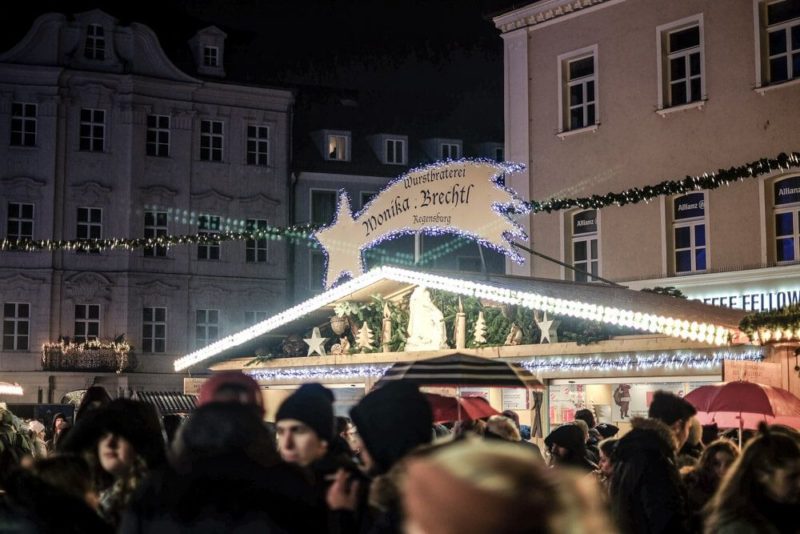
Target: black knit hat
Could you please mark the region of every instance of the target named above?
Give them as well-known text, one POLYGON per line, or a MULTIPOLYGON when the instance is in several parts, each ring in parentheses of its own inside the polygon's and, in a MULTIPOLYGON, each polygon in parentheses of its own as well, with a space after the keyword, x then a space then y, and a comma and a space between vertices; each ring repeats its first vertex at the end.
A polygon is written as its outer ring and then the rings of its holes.
POLYGON ((369 454, 375 462, 378 472, 385 472, 396 462, 417 446, 431 441, 433 432, 433 418, 430 404, 415 384, 403 380, 389 383, 369 393, 351 410, 350 414, 369 454))
POLYGON ((549 449, 554 444, 574 452, 585 449, 585 446, 583 430, 575 424, 568 423, 558 427, 549 434, 545 439, 545 444, 549 449))
POLYGON ((276 422, 287 419, 294 419, 302 422, 314 430, 320 439, 330 442, 334 435, 334 413, 333 408, 334 396, 331 390, 317 383, 303 385, 299 388, 281 404, 276 416, 276 422))

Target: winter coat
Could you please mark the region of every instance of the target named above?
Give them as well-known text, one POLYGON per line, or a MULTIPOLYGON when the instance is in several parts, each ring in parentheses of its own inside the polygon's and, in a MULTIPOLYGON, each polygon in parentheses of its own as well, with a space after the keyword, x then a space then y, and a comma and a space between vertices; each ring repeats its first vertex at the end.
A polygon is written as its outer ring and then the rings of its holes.
POLYGON ((173 533, 262 533, 269 534, 326 532, 325 511, 319 507, 311 483, 297 467, 283 463, 267 466, 241 455, 228 455, 194 462, 190 472, 179 473, 167 468, 152 474, 123 516, 119 532, 123 534, 168 532, 173 533))
POLYGON ((676 442, 673 434, 669 428, 659 421, 652 419, 632 418, 633 429, 621 439, 613 455, 614 473, 611 483, 612 510, 621 532, 625 534, 634 533, 658 534, 662 533, 677 534, 688 532, 688 526, 685 493, 675 461, 676 442))

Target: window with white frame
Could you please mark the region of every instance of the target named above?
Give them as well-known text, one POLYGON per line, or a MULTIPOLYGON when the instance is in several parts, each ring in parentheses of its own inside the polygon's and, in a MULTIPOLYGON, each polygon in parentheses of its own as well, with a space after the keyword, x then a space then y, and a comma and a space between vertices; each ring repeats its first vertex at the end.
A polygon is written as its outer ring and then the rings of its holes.
POLYGON ((98 24, 88 24, 86 32, 86 37, 84 50, 84 54, 86 58, 94 60, 105 60, 105 41, 104 28, 98 24))
POLYGON ((761 57, 761 72, 762 84, 776 84, 795 79, 800 78, 800 0, 763 1, 760 6, 761 57))
MULTIPOLYGON (((102 238, 102 208, 80 207, 77 210, 77 215, 76 238, 82 241, 96 240, 102 238)), ((90 248, 90 252, 99 253, 99 248, 90 248)))
POLYGON ((251 326, 261 322, 267 319, 267 311, 244 311, 245 322, 245 326, 251 326))
MULTIPOLYGON (((165 211, 153 211, 147 210, 144 215, 144 238, 155 238, 168 235, 168 213, 165 211)), ((145 257, 167 257, 167 246, 156 245, 152 247, 145 247, 143 253, 145 257)))
POLYGON ((706 202, 704 193, 700 192, 681 196, 673 200, 673 234, 674 270, 676 274, 682 274, 705 271, 707 267, 707 233, 705 216, 706 212, 705 207, 706 202))
POLYGON ((260 125, 247 125, 247 165, 267 166, 269 162, 269 127, 260 125))
POLYGON ((25 203, 9 202, 7 206, 8 210, 7 217, 6 238, 9 240, 32 239, 34 228, 34 204, 30 203, 25 203))
MULTIPOLYGON (((220 233, 221 229, 221 220, 219 216, 201 215, 198 219, 198 234, 212 236, 220 233)), ((198 244, 198 260, 220 260, 220 246, 218 241, 211 243, 204 243, 198 244)))
POLYGON ((327 134, 327 149, 326 156, 328 160, 349 161, 349 146, 350 136, 343 134, 327 134))
POLYGON ((166 115, 148 115, 147 120, 146 151, 147 156, 165 157, 169 157, 170 147, 170 116, 166 115))
POLYGON ((219 67, 219 48, 212 46, 204 46, 203 51, 203 65, 207 67, 219 67))
POLYGON ((777 263, 790 263, 800 260, 800 176, 795 176, 774 182, 774 207, 775 259, 777 263))
POLYGON ((10 145, 15 146, 24 146, 31 147, 36 146, 37 116, 37 104, 20 102, 13 102, 12 107, 10 139, 10 145))
POLYGON ((582 129, 597 124, 597 108, 596 87, 597 73, 596 46, 559 56, 559 74, 561 86, 560 96, 561 102, 561 130, 565 131, 582 129))
POLYGON ((142 352, 147 353, 162 353, 166 352, 166 326, 167 308, 163 307, 144 307, 142 318, 142 352))
MULTIPOLYGON (((246 262, 251 263, 263 263, 267 262, 267 237, 246 240, 246 262)), ((267 226, 267 220, 263 219, 246 219, 246 228, 249 233, 257 230, 266 230, 267 226)))
POLYGON ((90 340, 95 340, 99 338, 100 322, 100 305, 96 304, 79 304, 75 306, 73 341, 76 343, 83 343, 90 340))
POLYGON ((80 129, 79 148, 83 151, 90 151, 103 152, 105 145, 105 111, 98 109, 81 109, 80 114, 80 129))
POLYGON ((204 161, 222 162, 223 158, 223 142, 224 138, 223 131, 223 122, 212 120, 201 120, 201 127, 200 150, 200 159, 204 161))
POLYGON ((450 159, 452 160, 460 158, 460 145, 456 143, 445 143, 440 143, 440 159, 450 159))
POLYGON ((660 55, 659 61, 661 86, 659 92, 661 96, 660 107, 665 108, 682 105, 703 100, 704 96, 704 84, 703 32, 702 15, 658 27, 660 55))
POLYGON ((337 192, 330 190, 311 190, 310 195, 310 222, 313 224, 328 224, 332 223, 335 217, 337 202, 337 192))
POLYGON ((385 139, 385 162, 388 164, 405 164, 406 159, 405 152, 405 140, 401 139, 385 139))
POLYGON ((195 344, 196 348, 201 348, 215 341, 219 338, 220 329, 219 322, 219 310, 213 309, 196 309, 196 321, 195 344))
POLYGON ((4 304, 3 327, 3 350, 9 351, 20 350, 28 350, 29 345, 30 327, 30 305, 26 303, 8 302, 4 304))
POLYGON ((572 265, 579 270, 573 271, 573 279, 578 282, 593 282, 599 274, 600 261, 599 256, 599 226, 597 210, 585 210, 575 213, 572 217, 572 265))

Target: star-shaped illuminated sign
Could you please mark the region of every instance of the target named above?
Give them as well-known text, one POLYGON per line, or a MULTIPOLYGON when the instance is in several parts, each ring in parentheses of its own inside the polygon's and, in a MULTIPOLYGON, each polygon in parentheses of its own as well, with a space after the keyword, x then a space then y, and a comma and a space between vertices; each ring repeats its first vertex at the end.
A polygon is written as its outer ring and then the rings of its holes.
POLYGON ((354 220, 348 196, 345 192, 340 192, 336 221, 330 226, 320 230, 314 235, 327 253, 328 260, 325 287, 329 287, 344 274, 348 273, 352 276, 362 275, 361 253, 359 240, 353 238, 360 233, 360 224, 354 220))
POLYGON ((321 336, 320 332, 318 327, 314 327, 312 331, 312 337, 303 339, 308 346, 308 351, 307 356, 311 356, 312 354, 316 353, 322 356, 326 355, 324 344, 328 339, 321 336))

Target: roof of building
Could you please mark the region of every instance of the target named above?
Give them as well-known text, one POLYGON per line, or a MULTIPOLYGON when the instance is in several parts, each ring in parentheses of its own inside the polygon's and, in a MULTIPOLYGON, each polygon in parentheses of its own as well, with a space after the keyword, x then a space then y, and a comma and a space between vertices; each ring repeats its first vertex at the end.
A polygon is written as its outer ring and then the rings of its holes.
POLYGON ((152 392, 138 391, 134 393, 132 398, 153 405, 159 412, 162 416, 170 414, 187 414, 193 411, 197 405, 197 397, 193 395, 186 395, 182 393, 172 392, 152 392))

